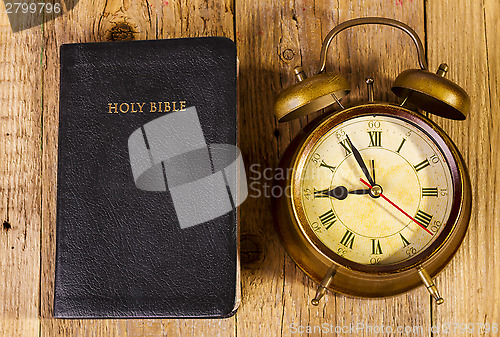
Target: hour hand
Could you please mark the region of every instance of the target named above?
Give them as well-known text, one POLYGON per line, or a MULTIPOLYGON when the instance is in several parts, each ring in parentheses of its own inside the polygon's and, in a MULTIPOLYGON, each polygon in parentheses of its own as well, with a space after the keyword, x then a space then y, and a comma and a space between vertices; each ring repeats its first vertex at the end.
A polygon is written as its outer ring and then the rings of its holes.
POLYGON ((332 197, 339 200, 344 200, 348 195, 349 194, 347 188, 343 186, 338 186, 332 189, 328 189, 317 191, 314 192, 314 196, 315 198, 322 197, 332 197))
POLYGON ((370 194, 371 189, 356 189, 358 190, 353 190, 348 192, 349 194, 362 195, 370 194))
POLYGON ((353 144, 347 135, 346 136, 346 137, 351 146, 352 151, 355 158, 357 162, 367 179, 369 183, 374 187, 375 183, 370 174, 362 158, 360 153, 353 144))
POLYGON ((371 189, 360 189, 349 191, 348 191, 346 187, 342 186, 338 186, 332 189, 328 189, 317 191, 314 192, 314 196, 315 198, 322 197, 332 197, 339 200, 344 200, 349 194, 353 194, 360 195, 369 194, 370 190, 371 189))

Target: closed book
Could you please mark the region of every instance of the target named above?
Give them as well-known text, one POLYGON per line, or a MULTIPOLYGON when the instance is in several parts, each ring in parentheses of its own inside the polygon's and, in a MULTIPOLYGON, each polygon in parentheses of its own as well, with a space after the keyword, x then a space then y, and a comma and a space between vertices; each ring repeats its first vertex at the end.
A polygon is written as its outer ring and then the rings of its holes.
POLYGON ((236 53, 234 42, 226 38, 208 37, 203 38, 72 44, 61 45, 59 131, 58 148, 55 292, 54 297, 54 316, 64 318, 194 318, 227 317, 234 313, 239 303, 239 276, 237 246, 237 211, 235 164, 242 161, 236 147, 237 136, 236 53))

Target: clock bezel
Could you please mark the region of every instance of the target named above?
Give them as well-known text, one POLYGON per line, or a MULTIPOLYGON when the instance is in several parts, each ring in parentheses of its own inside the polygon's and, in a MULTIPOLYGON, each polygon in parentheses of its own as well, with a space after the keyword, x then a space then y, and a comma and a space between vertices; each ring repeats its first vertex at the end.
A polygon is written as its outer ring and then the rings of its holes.
POLYGON ((313 129, 300 145, 292 161, 291 194, 291 209, 296 219, 297 225, 307 241, 321 254, 330 260, 351 270, 372 274, 389 273, 397 273, 414 267, 431 258, 444 244, 448 239, 456 226, 459 219, 463 196, 463 183, 457 162, 454 155, 454 144, 450 143, 449 139, 442 130, 424 116, 402 107, 389 104, 365 104, 348 108, 325 118, 313 129), (413 125, 425 133, 436 145, 444 157, 452 179, 453 193, 449 216, 443 228, 431 244, 411 258, 397 263, 382 265, 361 264, 342 257, 325 245, 314 232, 310 226, 306 216, 302 202, 301 193, 302 175, 308 158, 317 142, 334 127, 348 120, 361 116, 370 116, 379 115, 397 118, 413 125))

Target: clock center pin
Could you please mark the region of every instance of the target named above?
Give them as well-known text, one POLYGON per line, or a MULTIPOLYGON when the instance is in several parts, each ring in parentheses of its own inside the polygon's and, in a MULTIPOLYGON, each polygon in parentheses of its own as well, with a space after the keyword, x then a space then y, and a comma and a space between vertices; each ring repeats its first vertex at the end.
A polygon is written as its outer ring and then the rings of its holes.
POLYGON ((374 185, 370 190, 370 191, 369 195, 374 198, 379 198, 383 191, 382 187, 379 185, 374 185))

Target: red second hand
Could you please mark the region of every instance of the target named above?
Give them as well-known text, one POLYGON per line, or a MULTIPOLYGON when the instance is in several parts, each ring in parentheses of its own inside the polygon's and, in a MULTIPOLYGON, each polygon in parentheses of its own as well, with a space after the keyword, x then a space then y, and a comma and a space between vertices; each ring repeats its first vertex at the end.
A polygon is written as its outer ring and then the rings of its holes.
MULTIPOLYGON (((418 222, 411 216, 398 206, 381 193, 380 192, 380 196, 389 203, 405 215, 418 225, 427 232, 431 235, 433 235, 434 234, 430 231, 424 226, 418 222)), ((371 189, 372 187, 369 183, 360 178, 360 181, 365 185, 371 189)))

